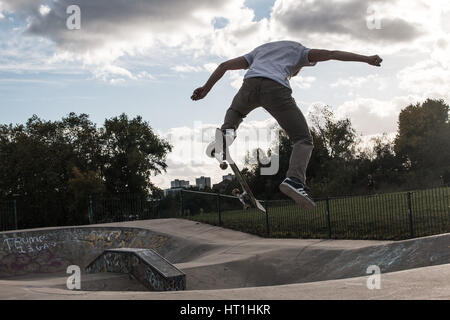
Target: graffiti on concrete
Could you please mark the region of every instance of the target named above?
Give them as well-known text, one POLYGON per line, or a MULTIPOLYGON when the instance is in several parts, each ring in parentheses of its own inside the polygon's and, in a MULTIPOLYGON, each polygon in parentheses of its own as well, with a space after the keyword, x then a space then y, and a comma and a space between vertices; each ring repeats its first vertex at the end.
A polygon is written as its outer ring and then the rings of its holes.
POLYGON ((157 250, 164 247, 168 237, 156 234, 148 230, 133 228, 99 227, 89 227, 87 228, 65 228, 50 230, 40 230, 24 232, 14 232, 0 233, 0 277, 23 275, 31 273, 47 273, 63 271, 70 265, 79 265, 84 267, 107 248, 133 247, 150 248, 157 250))
POLYGON ((52 241, 47 241, 45 235, 41 235, 39 236, 6 238, 4 241, 9 252, 16 252, 22 254, 34 252, 41 252, 42 250, 46 250, 56 246, 56 242, 52 241))

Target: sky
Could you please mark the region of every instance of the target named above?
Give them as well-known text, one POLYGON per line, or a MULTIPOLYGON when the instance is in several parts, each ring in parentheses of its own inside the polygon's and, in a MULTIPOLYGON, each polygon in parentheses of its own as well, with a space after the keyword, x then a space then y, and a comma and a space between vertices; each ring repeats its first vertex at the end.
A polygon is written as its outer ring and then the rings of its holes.
MULTIPOLYGON (((259 45, 270 41, 285 40, 297 41, 309 48, 350 51, 366 55, 379 54, 384 60, 381 69, 360 63, 329 61, 304 70, 291 81, 294 99, 306 117, 318 105, 329 105, 339 118, 349 117, 358 134, 366 138, 384 133, 392 135, 396 131, 399 111, 410 104, 423 101, 427 98, 450 100, 450 1, 443 0, 194 0, 0 0, 0 123, 23 123, 34 114, 46 120, 57 120, 71 112, 89 114, 91 120, 101 126, 105 120, 125 112, 130 118, 140 114, 159 135, 173 143, 174 151, 167 157, 168 173, 151 178, 154 184, 166 189, 174 178, 188 180, 194 185, 196 177, 209 176, 215 184, 228 172, 219 169, 214 159, 207 158, 203 151, 217 127, 221 125, 225 113, 242 82, 244 71, 228 72, 204 100, 194 102, 189 99, 193 90, 204 84, 211 73, 220 62, 246 54, 259 45), (66 9, 75 3, 80 9, 80 28, 68 29, 67 22, 74 12, 66 9)), ((241 164, 248 148, 269 146, 275 137, 265 131, 276 124, 268 113, 260 108, 251 113, 240 127, 232 156, 241 164), (253 133, 259 130, 263 132, 257 139, 253 133)))

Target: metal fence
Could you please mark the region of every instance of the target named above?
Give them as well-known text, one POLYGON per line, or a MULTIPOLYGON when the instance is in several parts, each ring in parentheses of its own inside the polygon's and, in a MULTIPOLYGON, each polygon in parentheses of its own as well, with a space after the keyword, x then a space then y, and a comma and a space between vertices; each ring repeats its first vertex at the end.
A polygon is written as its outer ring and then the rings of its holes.
POLYGON ((224 195, 186 190, 181 191, 180 198, 181 215, 186 218, 198 221, 221 226, 266 237, 291 238, 367 239, 384 240, 397 240, 450 232, 450 187, 441 187, 424 190, 352 197, 329 198, 316 201, 316 208, 308 212, 290 200, 268 201, 261 201, 267 210, 265 214, 253 208, 244 210, 237 198, 224 195))
MULTIPOLYGON (((95 197, 91 196, 86 199, 81 199, 77 201, 71 201, 64 197, 43 200, 38 197, 30 197, 24 196, 0 201, 0 231, 56 226, 75 225, 116 222, 170 217, 161 211, 161 206, 162 200, 128 194, 121 194, 119 195, 101 197, 99 196, 95 197)), ((171 211, 167 209, 166 213, 171 211)))
POLYGON ((0 201, 0 231, 4 231, 13 229, 17 229, 17 211, 16 200, 10 200, 6 201, 0 201))
MULTIPOLYGON (((82 218, 80 223, 102 223, 149 219, 178 217, 221 226, 265 237, 283 238, 358 239, 397 240, 450 232, 450 187, 441 187, 432 189, 351 197, 328 198, 316 201, 316 208, 308 212, 290 200, 261 201, 267 212, 265 213, 253 208, 245 210, 237 197, 222 194, 184 190, 172 193, 162 199, 153 199, 132 195, 121 195, 105 197, 89 197, 71 211, 66 210, 63 221, 73 222, 65 216, 72 214, 82 218)), ((47 204, 27 203, 26 197, 12 200, 0 201, 0 231, 46 226, 61 225, 45 208, 53 208, 47 204)), ((60 212, 64 206, 55 206, 51 211, 60 212)))
POLYGON ((160 218, 164 217, 160 210, 160 199, 153 199, 140 196, 130 195, 117 195, 119 196, 99 197, 89 197, 88 204, 89 223, 104 223, 151 219, 160 218))

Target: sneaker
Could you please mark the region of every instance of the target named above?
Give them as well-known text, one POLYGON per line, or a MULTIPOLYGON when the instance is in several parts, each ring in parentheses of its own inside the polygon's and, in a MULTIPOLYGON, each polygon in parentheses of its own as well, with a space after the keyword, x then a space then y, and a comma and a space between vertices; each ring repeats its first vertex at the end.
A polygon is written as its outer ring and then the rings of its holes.
POLYGON ((279 187, 281 192, 282 192, 294 200, 298 204, 308 210, 311 210, 315 208, 315 204, 313 200, 309 196, 306 191, 309 191, 309 188, 303 184, 300 180, 294 177, 288 177, 281 183, 279 187))
MULTIPOLYGON (((215 140, 208 144, 208 145, 205 152, 207 156, 213 158, 215 157, 215 153, 216 143, 217 139, 222 139, 223 135, 225 135, 226 142, 225 142, 228 147, 232 144, 236 137, 235 133, 233 129, 227 129, 222 131, 221 129, 217 129, 216 133, 216 137, 215 140)), ((220 144, 223 145, 223 141, 221 141, 220 144)))

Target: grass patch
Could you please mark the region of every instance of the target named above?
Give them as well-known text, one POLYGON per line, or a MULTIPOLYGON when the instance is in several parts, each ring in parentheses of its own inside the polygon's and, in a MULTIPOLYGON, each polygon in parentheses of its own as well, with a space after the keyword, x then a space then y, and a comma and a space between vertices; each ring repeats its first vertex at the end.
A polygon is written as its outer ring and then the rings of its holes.
MULTIPOLYGON (((414 237, 450 232, 450 187, 444 187, 410 192, 410 206, 408 206, 408 196, 406 192, 393 193, 341 198, 328 199, 329 218, 327 214, 327 200, 317 201, 315 210, 306 211, 291 201, 267 201, 268 211, 268 218, 266 222, 266 215, 255 209, 243 210, 231 210, 221 212, 221 226, 232 229, 265 237, 284 238, 328 238, 330 232, 333 239, 353 239, 398 240, 411 238, 411 223, 414 237)), ((220 225, 218 211, 192 215, 189 219, 214 225, 220 225)))

